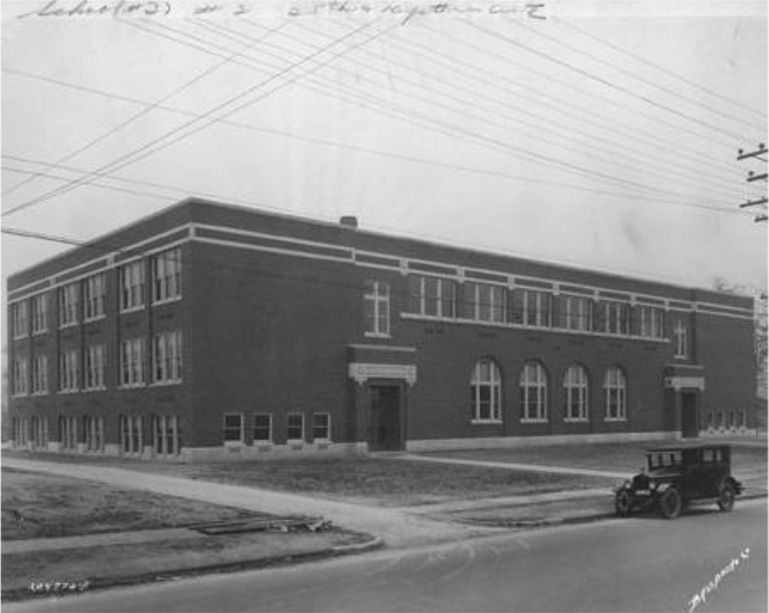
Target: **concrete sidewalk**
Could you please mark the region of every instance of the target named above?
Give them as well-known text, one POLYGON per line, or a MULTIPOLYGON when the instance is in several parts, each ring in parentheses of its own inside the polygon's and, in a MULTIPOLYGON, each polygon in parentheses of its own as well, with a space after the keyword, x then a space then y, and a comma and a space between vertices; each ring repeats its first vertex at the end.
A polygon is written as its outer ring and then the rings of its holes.
POLYGON ((487 533, 484 529, 450 522, 433 520, 416 513, 410 513, 400 509, 391 509, 329 500, 314 496, 271 491, 254 487, 224 484, 95 465, 69 464, 14 458, 3 458, 3 466, 16 469, 84 479, 110 484, 114 487, 143 490, 227 506, 233 506, 274 515, 297 515, 320 516, 338 526, 356 531, 380 536, 387 545, 396 547, 415 546, 443 541, 458 540, 487 533))
POLYGON ((406 453, 392 456, 393 459, 461 465, 477 466, 493 468, 556 474, 567 474, 583 476, 600 477, 624 480, 628 478, 627 472, 622 473, 567 467, 558 467, 533 464, 489 461, 417 455, 406 453))

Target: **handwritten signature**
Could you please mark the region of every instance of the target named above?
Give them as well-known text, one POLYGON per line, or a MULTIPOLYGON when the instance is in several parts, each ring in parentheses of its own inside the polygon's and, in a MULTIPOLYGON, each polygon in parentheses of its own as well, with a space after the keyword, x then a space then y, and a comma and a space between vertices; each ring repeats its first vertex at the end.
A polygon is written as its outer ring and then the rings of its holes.
POLYGON ((734 558, 726 565, 715 574, 714 578, 688 601, 688 613, 692 613, 700 604, 706 603, 707 599, 707 595, 716 590, 723 579, 728 575, 736 570, 742 561, 749 559, 750 550, 749 547, 740 552, 739 557, 734 558))
MULTIPOLYGON (((298 0, 287 4, 284 15, 291 18, 329 14, 380 14, 402 16, 403 26, 414 18, 432 15, 513 15, 518 14, 531 19, 545 19, 545 2, 527 2, 513 1, 492 3, 482 0, 478 2, 425 1, 419 2, 395 2, 371 0, 321 0, 305 2, 298 0)), ((37 9, 18 15, 17 19, 38 18, 72 18, 137 16, 142 17, 162 17, 183 11, 178 4, 168 0, 145 0, 141 1, 127 0, 49 0, 37 9)), ((216 14, 238 16, 253 12, 255 8, 254 2, 227 2, 219 3, 202 1, 191 5, 187 4, 188 12, 195 16, 216 14)))

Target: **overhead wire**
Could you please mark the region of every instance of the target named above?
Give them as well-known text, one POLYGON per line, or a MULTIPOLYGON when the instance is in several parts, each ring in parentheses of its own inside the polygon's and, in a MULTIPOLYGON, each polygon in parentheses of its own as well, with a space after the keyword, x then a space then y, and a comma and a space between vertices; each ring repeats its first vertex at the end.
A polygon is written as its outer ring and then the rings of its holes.
MULTIPOLYGON (((613 99, 602 96, 588 89, 582 88, 569 81, 560 78, 555 74, 548 74, 524 62, 517 62, 512 58, 493 52, 488 45, 484 46, 475 45, 467 39, 454 36, 444 30, 432 28, 424 23, 418 23, 418 27, 485 56, 504 63, 507 66, 513 66, 583 95, 593 98, 601 104, 606 104, 631 111, 634 116, 639 116, 669 128, 695 136, 704 136, 698 132, 635 108, 613 99)), ((624 132, 627 137, 652 140, 657 149, 662 142, 670 145, 669 151, 673 151, 680 157, 697 160, 714 169, 734 171, 736 165, 708 160, 702 161, 701 149, 692 148, 680 141, 669 141, 656 132, 654 139, 641 130, 639 134, 624 132)), ((494 73, 494 79, 501 79, 550 99, 556 99, 569 108, 593 116, 594 112, 577 107, 574 99, 560 99, 549 94, 544 94, 531 87, 530 83, 522 85, 499 73, 494 73)), ((462 53, 451 54, 453 61, 457 61, 462 53)), ((483 71, 482 67, 472 66, 473 69, 483 71)), ((618 132, 617 126, 613 126, 613 130, 618 132)), ((414 45, 420 44, 413 41, 409 41, 414 45)))
MULTIPOLYGON (((687 167, 678 164, 676 168, 671 168, 670 164, 656 163, 648 159, 648 152, 644 152, 626 143, 622 143, 578 129, 572 125, 548 119, 529 110, 514 106, 507 101, 481 92, 477 89, 473 89, 461 86, 455 82, 450 82, 431 74, 429 79, 458 90, 469 96, 474 96, 486 99, 505 109, 504 116, 515 122, 538 129, 538 138, 544 142, 550 142, 562 147, 562 143, 542 138, 541 132, 550 132, 562 137, 570 131, 583 137, 620 147, 619 151, 603 149, 599 150, 612 156, 609 161, 616 164, 617 156, 630 158, 635 163, 663 169, 664 174, 676 174, 686 177, 684 181, 694 180, 694 177, 689 178, 689 173, 682 170, 687 167), (546 125, 528 123, 509 115, 508 109, 533 117, 538 120, 547 122, 546 125), (559 126, 568 132, 565 133, 549 126, 559 126), (629 151, 635 152, 639 155, 628 155, 629 151)), ((457 69, 456 64, 463 64, 462 60, 458 58, 453 58, 450 66, 447 62, 427 57, 424 53, 417 51, 409 51, 410 56, 433 62, 437 65, 451 68, 455 73, 494 87, 499 87, 499 84, 478 75, 478 69, 473 74, 457 69)), ((696 186, 700 187, 708 182, 724 184, 719 186, 722 190, 733 191, 733 182, 728 182, 717 177, 703 176, 703 171, 699 171, 696 178, 696 186)), ((391 59, 390 63, 398 67, 404 68, 421 76, 420 71, 413 67, 391 59)), ((344 61, 369 68, 374 71, 374 67, 348 57, 344 61)), ((204 24, 207 29, 225 30, 235 32, 214 24, 204 24)), ((461 102, 475 109, 480 110, 477 104, 470 103, 469 98, 462 98, 461 102)), ((316 30, 300 23, 299 27, 314 34, 321 34, 316 30)), ((440 95, 446 95, 433 88, 429 88, 422 82, 422 87, 440 95)), ((414 85, 414 80, 406 81, 402 76, 398 76, 394 79, 414 85)), ((244 22, 263 28, 261 24, 245 18, 244 22)), ((581 154, 586 154, 584 150, 565 147, 581 154)), ((370 50, 364 49, 362 53, 371 56, 375 55, 370 50)), ((408 41, 404 41, 409 49, 416 46, 408 41)), ((435 52, 425 47, 430 54, 439 55, 435 52)), ((586 153, 599 157, 591 150, 586 153)), ((376 72, 384 74, 383 70, 377 68, 376 72)), ((660 176, 657 172, 653 172, 648 174, 660 176)), ((638 166, 632 166, 632 170, 637 170, 638 166)), ((390 46, 398 49, 391 41, 390 46)), ((518 92, 509 92, 518 96, 518 92)), ((532 99, 525 95, 521 97, 532 99)), ((285 37, 298 40, 286 35, 285 37)), ((459 100, 455 97, 451 96, 455 100, 459 100)))
MULTIPOLYGON (((743 118, 726 113, 707 104, 697 99, 693 99, 652 80, 646 78, 637 73, 615 64, 566 42, 559 38, 545 33, 540 29, 525 24, 520 20, 514 20, 508 19, 509 22, 528 31, 545 40, 551 41, 560 46, 589 58, 594 61, 648 85, 687 102, 692 105, 699 106, 713 114, 737 123, 753 127, 753 123, 743 118)), ((691 121, 696 119, 685 113, 691 121)))
MULTIPOLYGON (((692 203, 693 206, 697 206, 699 208, 706 208, 712 210, 726 210, 716 206, 708 207, 700 205, 696 205, 692 203)), ((587 192, 588 191, 599 193, 604 193, 611 194, 611 192, 607 192, 604 190, 599 190, 591 189, 587 188, 587 192)), ((511 178, 515 178, 515 177, 506 173, 499 173, 493 172, 492 174, 498 175, 502 175, 511 178)), ((573 185, 569 187, 574 187, 578 189, 586 189, 579 186, 573 186, 573 185)), ((680 204, 685 205, 689 203, 680 202, 680 204)), ((664 201, 661 199, 653 199, 659 201, 664 201)), ((523 177, 519 177, 519 179, 524 179, 523 177)), ((649 198, 647 195, 645 198, 649 198)), ((679 204, 677 201, 676 204, 679 204)))
MULTIPOLYGON (((479 31, 516 47, 527 51, 534 55, 547 59, 551 62, 564 67, 574 72, 634 98, 638 98, 651 106, 661 109, 713 131, 730 137, 738 142, 744 139, 742 135, 719 127, 711 123, 689 115, 640 93, 635 92, 631 89, 613 81, 594 74, 570 63, 555 57, 503 34, 479 25, 469 20, 463 18, 459 20, 479 31)), ((726 146, 732 146, 733 142, 719 141, 726 146)))
POLYGON ((690 86, 750 112, 766 119, 767 113, 756 109, 730 97, 695 82, 673 71, 668 68, 637 54, 631 52, 575 25, 569 21, 554 15, 550 18, 560 25, 575 31, 589 38, 622 54, 654 68, 677 79, 690 86))
MULTIPOLYGON (((69 161, 127 127, 139 119, 156 109, 161 105, 197 83, 208 77, 218 70, 230 63, 246 51, 235 51, 229 56, 204 70, 160 98, 151 105, 141 109, 110 129, 77 148, 57 159, 53 166, 69 161)), ((254 39, 246 49, 250 49, 257 45, 279 29, 284 28, 288 21, 284 20, 274 27, 266 29, 266 33, 259 39, 254 39)), ((33 175, 1 193, 6 196, 23 186, 35 180, 37 176, 33 175)))
MULTIPOLYGON (((196 123, 200 119, 193 119, 161 136, 97 169, 98 172, 110 168, 115 170, 134 163, 200 131, 217 122, 210 120, 210 115, 249 95, 264 85, 279 78, 293 69, 312 59, 374 24, 379 19, 375 19, 361 26, 350 30, 316 52, 290 65, 228 100, 213 107, 203 114, 207 122, 148 151, 153 146, 186 128, 196 123)), ((228 117, 281 89, 310 72, 317 70, 327 63, 363 44, 382 36, 397 25, 387 27, 336 54, 305 72, 288 78, 281 84, 272 89, 225 112, 220 118, 228 117)), ((88 176, 63 187, 22 203, 1 213, 5 216, 45 201, 77 187, 88 181, 88 176)))
MULTIPOLYGON (((446 126, 446 122, 441 122, 430 116, 419 115, 410 109, 405 109, 401 111, 408 118, 407 120, 413 123, 414 116, 419 116, 422 120, 441 125, 446 126)), ((181 32, 160 24, 153 24, 154 27, 161 28, 165 31, 172 31, 179 36, 180 34, 191 37, 199 43, 203 41, 204 45, 207 41, 186 32, 181 32)), ((489 141, 488 137, 484 137, 477 134, 455 126, 449 125, 449 127, 464 134, 469 134, 469 136, 475 140, 480 140, 487 145, 489 141)), ((497 138, 495 142, 497 146, 507 150, 512 147, 505 143, 500 143, 497 138)), ((679 197, 679 194, 655 188, 650 188, 654 191, 671 194, 676 197, 679 197)), ((519 147, 518 152, 525 156, 535 156, 538 154, 530 154, 519 147)), ((616 182, 625 184, 630 183, 623 179, 619 179, 612 177, 610 178, 616 182)), ((229 51, 229 49, 215 44, 218 47, 229 51)), ((591 172, 593 171, 581 169, 577 171, 591 172)), ((638 184, 643 188, 649 189, 646 185, 638 184)), ((274 46, 270 42, 264 46, 274 46)), ((179 42, 178 38, 171 38, 179 42)), ((195 48, 201 48, 197 44, 195 48)), ((160 35, 164 37, 165 35, 160 35)))

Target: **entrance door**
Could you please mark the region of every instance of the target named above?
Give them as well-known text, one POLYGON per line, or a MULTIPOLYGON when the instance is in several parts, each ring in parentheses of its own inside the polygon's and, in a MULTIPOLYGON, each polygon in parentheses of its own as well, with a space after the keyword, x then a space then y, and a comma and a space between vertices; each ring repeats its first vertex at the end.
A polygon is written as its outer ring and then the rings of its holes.
POLYGON ((697 438, 699 433, 698 420, 697 393, 693 391, 681 391, 681 403, 682 417, 681 421, 683 438, 697 438))
POLYGON ((402 449, 400 405, 400 387, 393 385, 372 385, 370 389, 371 401, 371 418, 369 442, 370 449, 377 451, 402 449))

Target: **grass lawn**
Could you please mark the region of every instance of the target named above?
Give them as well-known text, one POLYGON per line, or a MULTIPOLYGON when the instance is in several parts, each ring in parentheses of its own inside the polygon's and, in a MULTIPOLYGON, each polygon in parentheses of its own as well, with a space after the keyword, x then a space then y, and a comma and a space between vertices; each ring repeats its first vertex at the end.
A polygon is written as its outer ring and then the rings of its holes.
POLYGON ((2 540, 66 536, 92 533, 174 527, 192 523, 232 519, 257 515, 249 511, 135 490, 123 490, 94 482, 2 468, 2 540), (18 520, 15 511, 24 518, 23 523, 18 520))
POLYGON ((100 460, 86 457, 11 452, 12 457, 86 463, 101 462, 109 466, 168 474, 209 481, 262 487, 270 489, 302 493, 384 506, 406 506, 460 499, 518 495, 607 486, 614 481, 600 478, 550 474, 466 466, 456 466, 360 456, 266 460, 227 463, 175 464, 155 462, 139 462, 114 458, 100 460))
MULTIPOLYGON (((676 444, 676 441, 666 441, 650 442, 639 442, 580 444, 481 450, 441 452, 425 455, 444 457, 539 464, 549 466, 561 466, 632 473, 638 472, 645 460, 644 450, 659 444, 676 444)), ((732 446, 732 471, 735 476, 765 472, 767 468, 767 447, 748 447, 732 446)))

